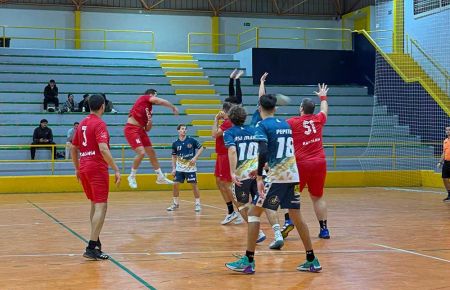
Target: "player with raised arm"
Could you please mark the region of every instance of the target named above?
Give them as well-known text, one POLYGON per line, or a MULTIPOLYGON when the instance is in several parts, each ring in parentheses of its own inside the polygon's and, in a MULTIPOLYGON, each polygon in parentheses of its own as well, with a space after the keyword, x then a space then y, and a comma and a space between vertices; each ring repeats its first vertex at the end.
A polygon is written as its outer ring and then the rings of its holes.
POLYGON ((157 175, 156 184, 173 184, 173 182, 167 178, 165 176, 161 170, 160 165, 147 132, 152 128, 152 109, 153 105, 159 105, 170 108, 176 116, 178 113, 178 109, 173 104, 166 100, 157 97, 157 91, 153 89, 149 89, 143 95, 138 98, 129 113, 126 125, 125 124, 124 133, 127 141, 136 154, 132 166, 130 175, 128 177, 129 186, 134 189, 138 187, 136 180, 137 171, 145 155, 147 155, 151 164, 157 175))
POLYGON ((195 199, 195 211, 200 213, 201 209, 200 196, 197 180, 197 170, 196 163, 199 157, 203 152, 205 147, 195 139, 186 134, 187 130, 186 125, 182 124, 177 125, 178 138, 172 145, 172 174, 174 177, 173 198, 173 202, 167 209, 167 211, 173 211, 179 208, 179 184, 184 183, 184 179, 193 186, 192 187, 195 199))
POLYGON ((295 185, 299 183, 299 177, 294 154, 292 135, 292 130, 287 122, 274 116, 277 99, 273 94, 265 94, 260 98, 261 116, 263 120, 256 125, 256 139, 259 143, 257 178, 257 184, 259 196, 256 202, 256 206, 251 208, 248 213, 248 230, 247 249, 245 255, 236 261, 230 263, 226 263, 226 267, 234 271, 250 274, 255 273, 255 266, 254 257, 257 239, 260 226, 260 217, 266 207, 276 211, 280 205, 281 208, 287 208, 293 221, 296 226, 306 251, 306 261, 298 266, 296 270, 303 271, 318 272, 322 270, 319 262, 313 251, 308 228, 302 217, 300 210, 300 195, 294 192, 295 185), (268 182, 264 183, 263 178, 263 169, 267 161, 269 167, 268 178, 268 182))
MULTIPOLYGON (((287 120, 292 129, 297 166, 300 174, 300 193, 307 184, 313 204, 315 213, 320 225, 320 229, 319 238, 325 239, 329 239, 330 235, 327 226, 327 205, 323 197, 323 192, 327 170, 326 165, 325 152, 323 146, 323 140, 322 131, 327 119, 328 111, 327 95, 328 89, 326 84, 318 85, 318 91, 314 93, 320 98, 320 112, 314 115, 315 104, 311 99, 307 98, 303 99, 300 106, 300 116, 294 117, 287 120)), ((294 225, 289 226, 289 216, 285 216, 288 218, 283 229, 286 237, 289 232, 288 228, 294 225)))
POLYGON ((103 253, 99 236, 103 226, 106 214, 109 191, 109 179, 108 166, 114 170, 115 176, 115 184, 119 185, 121 177, 119 169, 114 160, 109 149, 109 135, 106 124, 101 118, 105 109, 105 103, 104 98, 100 95, 93 95, 89 97, 90 114, 84 119, 80 123, 74 134, 72 142, 71 154, 77 179, 82 185, 87 198, 91 201, 90 218, 91 231, 88 245, 83 256, 88 259, 93 260, 104 260, 110 257, 103 253))

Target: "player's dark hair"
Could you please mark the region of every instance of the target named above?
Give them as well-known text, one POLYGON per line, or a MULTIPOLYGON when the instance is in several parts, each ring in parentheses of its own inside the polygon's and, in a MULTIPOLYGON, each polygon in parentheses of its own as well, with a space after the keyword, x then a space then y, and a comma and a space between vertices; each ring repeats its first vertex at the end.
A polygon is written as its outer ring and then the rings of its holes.
POLYGON ((315 109, 315 104, 311 99, 307 98, 304 98, 301 103, 301 107, 303 108, 303 112, 306 114, 313 114, 315 109))
POLYGON ((247 114, 246 109, 241 106, 234 106, 229 110, 228 115, 228 116, 232 123, 237 126, 240 126, 244 124, 246 120, 247 114))
POLYGON ((90 96, 89 95, 88 101, 89 107, 91 111, 98 111, 105 102, 105 100, 103 96, 99 94, 94 94, 90 96))
POLYGON ((275 106, 276 106, 277 100, 276 96, 273 94, 265 94, 261 96, 259 101, 262 108, 267 111, 271 111, 274 110, 275 106))
POLYGON ((188 127, 184 124, 181 124, 177 125, 177 130, 180 130, 182 126, 183 127, 188 127))
POLYGON ((145 95, 153 95, 157 94, 157 91, 154 89, 149 89, 145 91, 144 94, 145 95))
POLYGON ((222 110, 226 113, 228 113, 231 108, 233 105, 232 103, 228 102, 224 102, 222 108, 222 110))
POLYGON ((74 122, 74 125, 79 124, 79 122, 74 122))

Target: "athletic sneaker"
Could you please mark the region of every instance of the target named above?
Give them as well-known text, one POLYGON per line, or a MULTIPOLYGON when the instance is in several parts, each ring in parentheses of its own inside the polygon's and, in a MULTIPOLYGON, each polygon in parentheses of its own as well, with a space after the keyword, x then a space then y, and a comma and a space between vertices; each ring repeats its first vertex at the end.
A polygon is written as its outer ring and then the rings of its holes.
POLYGON ((238 212, 236 213, 237 217, 234 221, 233 223, 237 225, 241 224, 245 221, 244 220, 240 213, 238 212))
POLYGON ((201 210, 201 204, 197 203, 196 205, 195 203, 195 212, 200 212, 201 210))
POLYGON ((260 230, 258 235, 258 239, 257 239, 256 243, 260 243, 264 241, 266 238, 266 236, 262 230, 260 230))
POLYGON ((98 260, 104 260, 109 259, 109 256, 105 254, 101 251, 98 249, 91 249, 87 247, 85 252, 83 255, 83 257, 87 258, 87 259, 95 261, 98 260))
POLYGON ((227 214, 225 218, 221 223, 223 225, 225 225, 231 222, 235 219, 237 218, 237 216, 236 212, 234 212, 230 214, 227 214))
POLYGON ((444 203, 450 203, 450 196, 449 196, 444 199, 443 200, 444 203))
POLYGON ((128 179, 128 181, 130 188, 135 189, 137 188, 137 184, 135 176, 129 175, 127 179, 128 179))
POLYGON ((158 184, 169 184, 169 185, 174 183, 174 182, 164 176, 160 176, 158 175, 156 182, 158 184))
POLYGON ((179 208, 179 204, 173 203, 167 208, 167 211, 174 211, 179 208))
POLYGON ((244 255, 239 259, 234 262, 226 263, 225 266, 229 269, 234 271, 241 272, 247 274, 254 274, 255 272, 255 260, 251 263, 249 262, 248 257, 244 255))
POLYGON ((312 262, 307 261, 297 267, 297 270, 302 271, 316 272, 320 272, 322 269, 322 268, 317 258, 316 256, 312 262))
POLYGON ((294 228, 294 226, 290 220, 288 221, 286 221, 281 231, 283 239, 286 239, 288 236, 289 232, 293 230, 294 228))
POLYGON ((320 233, 319 233, 318 237, 322 239, 330 239, 329 230, 327 229, 320 229, 320 233))
POLYGON ((284 241, 281 233, 279 232, 275 232, 275 238, 273 242, 269 245, 269 248, 272 249, 280 250, 284 245, 284 241))

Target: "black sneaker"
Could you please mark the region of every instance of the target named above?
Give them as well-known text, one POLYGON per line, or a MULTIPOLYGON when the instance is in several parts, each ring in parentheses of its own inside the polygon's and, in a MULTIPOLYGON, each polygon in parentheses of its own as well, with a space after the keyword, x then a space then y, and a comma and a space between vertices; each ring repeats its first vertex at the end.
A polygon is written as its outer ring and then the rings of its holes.
POLYGON ((450 203, 450 196, 449 196, 444 199, 443 200, 444 203, 450 203))
POLYGON ((82 255, 86 258, 90 260, 96 261, 97 260, 105 260, 109 259, 109 255, 105 254, 100 250, 98 249, 94 249, 86 248, 86 250, 84 254, 82 255))
POLYGON ((108 255, 104 253, 100 250, 96 248, 95 250, 97 254, 97 259, 102 260, 106 260, 110 258, 109 255, 108 255))

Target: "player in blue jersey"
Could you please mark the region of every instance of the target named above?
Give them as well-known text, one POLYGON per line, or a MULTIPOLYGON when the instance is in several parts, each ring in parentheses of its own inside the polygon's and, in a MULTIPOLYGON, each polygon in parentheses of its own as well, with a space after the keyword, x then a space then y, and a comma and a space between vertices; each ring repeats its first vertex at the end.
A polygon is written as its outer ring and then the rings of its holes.
MULTIPOLYGON (((232 182, 232 190, 233 196, 238 205, 238 209, 244 219, 248 222, 247 214, 248 208, 252 206, 252 201, 257 195, 257 187, 255 177, 258 161, 257 157, 258 149, 258 142, 255 138, 256 130, 253 126, 244 125, 247 115, 246 110, 240 106, 233 106, 228 113, 229 118, 234 126, 224 132, 224 137, 225 145, 228 149, 228 152, 232 182)), ((266 214, 271 225, 274 231, 275 238, 268 248, 272 249, 281 249, 284 243, 276 211, 267 209, 266 214)), ((262 242, 266 237, 264 233, 260 230, 258 236, 257 243, 262 242)))
POLYGON ((227 263, 226 267, 232 270, 252 275, 255 271, 255 265, 254 256, 258 234, 260 226, 260 217, 265 208, 277 210, 279 206, 283 209, 287 207, 291 218, 300 236, 306 251, 306 261, 298 266, 297 270, 301 271, 320 272, 322 268, 317 258, 314 254, 308 228, 301 215, 300 210, 300 195, 294 191, 295 185, 299 183, 299 178, 294 151, 292 135, 292 131, 289 125, 286 121, 274 117, 276 102, 276 95, 266 94, 260 98, 260 109, 262 120, 256 126, 256 139, 259 143, 257 178, 257 184, 259 196, 256 202, 256 206, 252 207, 248 213, 248 234, 246 254, 236 261, 227 263), (269 182, 264 183, 263 178, 263 169, 267 161, 270 170, 268 173, 269 182))
POLYGON ((204 149, 203 145, 201 144, 195 139, 186 134, 187 130, 186 125, 180 123, 177 127, 179 137, 172 145, 172 174, 174 177, 173 198, 173 202, 167 209, 167 211, 173 211, 179 208, 179 184, 184 182, 185 180, 192 185, 193 191, 195 198, 195 211, 197 212, 201 211, 200 195, 197 183, 196 169, 196 162, 204 149))

